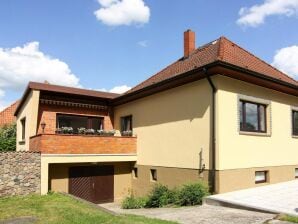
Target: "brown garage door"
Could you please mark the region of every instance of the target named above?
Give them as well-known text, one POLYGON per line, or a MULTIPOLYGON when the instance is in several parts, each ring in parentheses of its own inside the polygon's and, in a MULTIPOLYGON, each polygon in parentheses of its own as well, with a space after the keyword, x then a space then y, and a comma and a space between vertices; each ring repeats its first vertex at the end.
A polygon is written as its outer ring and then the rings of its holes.
POLYGON ((69 172, 69 193, 71 194, 89 201, 95 203, 112 202, 114 199, 114 166, 79 166, 77 167, 70 167, 69 172))

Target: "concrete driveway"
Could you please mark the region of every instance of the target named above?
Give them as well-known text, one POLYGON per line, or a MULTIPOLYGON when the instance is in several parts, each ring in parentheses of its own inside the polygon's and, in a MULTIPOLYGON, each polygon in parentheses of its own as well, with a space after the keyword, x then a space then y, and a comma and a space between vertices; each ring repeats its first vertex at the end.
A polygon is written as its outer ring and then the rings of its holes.
POLYGON ((213 195, 207 198, 207 203, 210 204, 218 202, 227 205, 227 204, 236 207, 245 207, 262 211, 270 212, 275 213, 280 213, 298 216, 298 180, 291 181, 259 187, 243 190, 222 194, 213 195))

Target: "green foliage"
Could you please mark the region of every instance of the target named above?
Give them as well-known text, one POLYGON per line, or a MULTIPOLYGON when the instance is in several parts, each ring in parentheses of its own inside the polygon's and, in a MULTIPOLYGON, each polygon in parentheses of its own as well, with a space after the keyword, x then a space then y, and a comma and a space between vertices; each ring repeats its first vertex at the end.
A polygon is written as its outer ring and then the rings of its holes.
POLYGON ((277 218, 280 220, 285 221, 293 223, 298 223, 298 217, 286 215, 282 215, 277 218))
POLYGON ((122 201, 121 207, 124 209, 135 209, 144 208, 147 202, 147 198, 143 197, 136 197, 133 195, 131 195, 127 197, 122 201))
POLYGON ((5 125, 5 126, 0 128, 0 152, 3 151, 15 151, 16 149, 16 124, 11 124, 13 125, 5 125))
POLYGON ((182 187, 178 194, 178 200, 176 200, 175 204, 181 206, 185 206, 198 205, 202 204, 202 201, 205 196, 209 195, 209 189, 207 185, 202 182, 196 182, 198 183, 187 184, 182 187))
POLYGON ((176 195, 177 195, 175 190, 171 190, 166 186, 159 184, 157 185, 155 185, 155 186, 150 193, 148 197, 148 200, 146 204, 146 207, 152 208, 157 207, 161 207, 165 206, 169 204, 173 204, 174 203, 176 199, 176 195))

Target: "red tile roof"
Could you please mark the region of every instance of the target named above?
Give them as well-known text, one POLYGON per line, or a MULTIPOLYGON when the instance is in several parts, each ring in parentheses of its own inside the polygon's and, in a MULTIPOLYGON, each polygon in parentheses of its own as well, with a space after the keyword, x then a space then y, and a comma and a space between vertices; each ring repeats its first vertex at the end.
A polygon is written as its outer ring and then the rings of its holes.
POLYGON ((0 127, 5 125, 8 124, 13 124, 11 123, 15 122, 16 118, 15 119, 14 113, 16 109, 19 104, 19 100, 15 102, 6 108, 4 110, 0 111, 0 127))
POLYGON ((236 66, 241 67, 254 72, 260 73, 266 76, 286 82, 290 84, 298 85, 298 82, 270 65, 247 51, 231 41, 224 37, 220 37, 220 38, 214 41, 200 47, 195 50, 191 53, 189 57, 185 58, 183 57, 143 82, 139 84, 126 93, 130 93, 141 89, 151 85, 179 75, 197 68, 204 66, 213 62, 220 61, 235 65, 236 66))

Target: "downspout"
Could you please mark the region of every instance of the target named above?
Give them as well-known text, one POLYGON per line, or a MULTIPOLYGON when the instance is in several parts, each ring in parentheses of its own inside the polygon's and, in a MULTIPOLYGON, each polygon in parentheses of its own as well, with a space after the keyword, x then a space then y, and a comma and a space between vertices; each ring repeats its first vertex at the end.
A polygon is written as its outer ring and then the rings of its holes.
POLYGON ((217 90, 217 89, 211 79, 210 76, 207 71, 207 68, 203 68, 203 71, 205 75, 212 90, 212 94, 211 109, 212 107, 211 116, 211 120, 212 126, 211 137, 212 141, 211 145, 212 157, 211 156, 212 162, 211 160, 212 165, 211 170, 211 189, 212 193, 215 193, 216 187, 216 144, 216 113, 215 115, 216 110, 215 97, 217 90))

